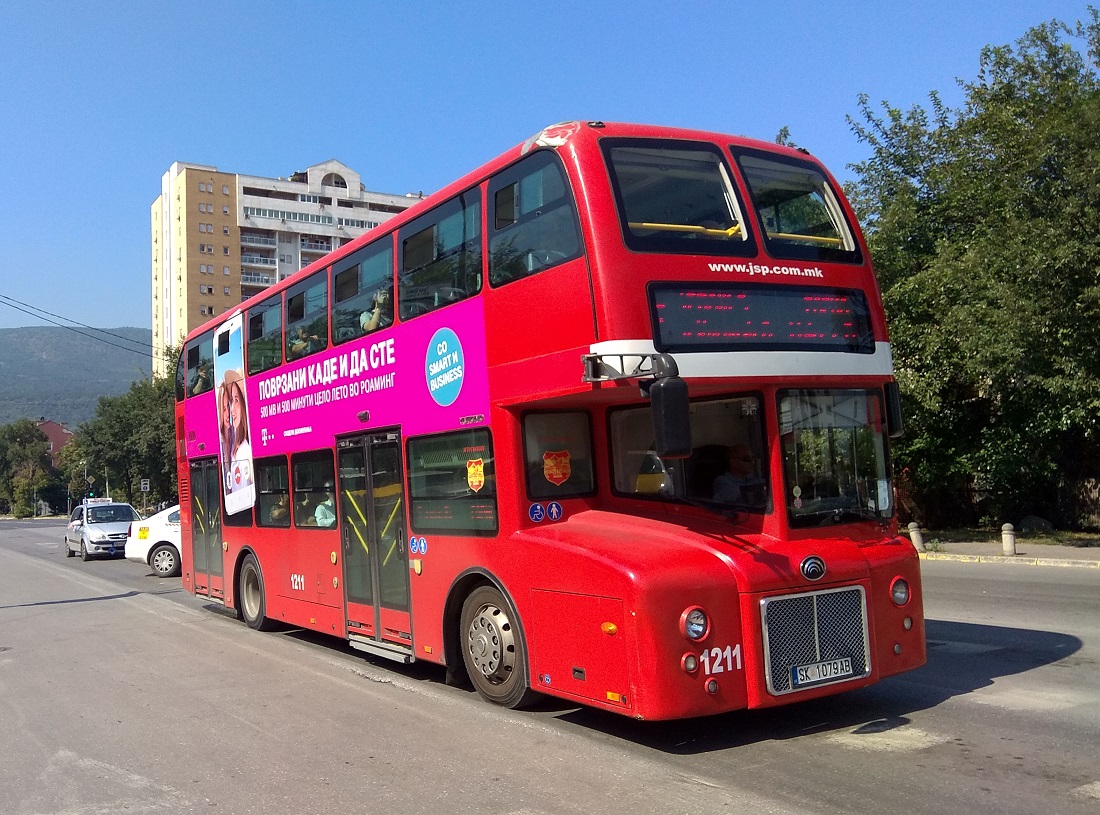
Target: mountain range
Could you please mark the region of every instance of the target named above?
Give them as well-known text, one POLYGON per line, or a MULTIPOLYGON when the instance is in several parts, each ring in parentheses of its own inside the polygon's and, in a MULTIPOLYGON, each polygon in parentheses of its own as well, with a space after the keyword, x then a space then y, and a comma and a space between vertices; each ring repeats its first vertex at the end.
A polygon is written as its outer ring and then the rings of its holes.
POLYGON ((151 370, 151 330, 129 327, 108 329, 48 327, 0 328, 0 426, 21 419, 50 419, 65 424, 71 429, 93 417, 100 397, 124 394, 133 381, 149 377, 151 370))

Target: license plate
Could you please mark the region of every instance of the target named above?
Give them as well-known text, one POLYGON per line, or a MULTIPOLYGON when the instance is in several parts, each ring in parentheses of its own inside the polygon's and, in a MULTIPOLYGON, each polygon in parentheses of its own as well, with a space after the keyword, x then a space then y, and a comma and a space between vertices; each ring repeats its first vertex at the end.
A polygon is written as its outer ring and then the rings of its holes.
POLYGON ((842 678, 853 674, 852 662, 850 658, 841 658, 800 666, 792 667, 792 686, 800 686, 818 683, 842 678))
POLYGON ((149 528, 144 527, 140 527, 138 533, 138 537, 140 540, 144 540, 148 539, 149 528))

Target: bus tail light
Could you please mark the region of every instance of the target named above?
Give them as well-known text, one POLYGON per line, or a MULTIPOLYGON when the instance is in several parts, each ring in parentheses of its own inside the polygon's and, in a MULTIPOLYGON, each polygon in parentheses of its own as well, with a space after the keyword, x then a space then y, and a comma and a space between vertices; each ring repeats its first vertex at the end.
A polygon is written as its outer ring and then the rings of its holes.
POLYGON ((908 584, 903 578, 899 577, 894 579, 891 585, 891 598, 895 605, 899 606, 904 606, 909 602, 910 596, 910 592, 908 584))

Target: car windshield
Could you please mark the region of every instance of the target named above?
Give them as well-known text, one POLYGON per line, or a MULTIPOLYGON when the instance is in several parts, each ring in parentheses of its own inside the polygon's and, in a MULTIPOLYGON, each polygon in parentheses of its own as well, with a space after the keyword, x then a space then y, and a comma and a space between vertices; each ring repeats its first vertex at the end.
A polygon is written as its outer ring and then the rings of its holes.
POLYGON ((649 406, 616 411, 611 417, 612 450, 616 492, 659 500, 695 503, 719 512, 766 512, 770 504, 761 406, 759 396, 747 395, 691 403, 690 409, 693 450, 688 459, 664 461, 655 453, 652 416, 649 406))
POLYGON ((94 507, 88 508, 88 522, 94 524, 98 523, 129 522, 136 520, 140 520, 140 517, 134 509, 127 505, 111 505, 113 506, 94 507))
POLYGON ((784 479, 791 527, 804 527, 858 520, 877 520, 890 518, 893 513, 893 496, 887 456, 882 398, 879 391, 851 390, 819 391, 803 390, 781 392, 779 399, 779 423, 783 457, 784 479))

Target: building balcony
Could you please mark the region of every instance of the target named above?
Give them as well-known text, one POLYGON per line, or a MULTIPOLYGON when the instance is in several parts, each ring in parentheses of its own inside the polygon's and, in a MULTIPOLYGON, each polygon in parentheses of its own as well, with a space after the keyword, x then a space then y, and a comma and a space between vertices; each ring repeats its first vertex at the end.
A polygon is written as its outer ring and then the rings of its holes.
POLYGON ((243 265, 261 266, 273 268, 277 267, 277 261, 273 258, 257 255, 242 254, 241 261, 243 265))
POLYGON ((249 272, 242 272, 241 277, 241 285, 247 285, 264 287, 272 285, 275 281, 274 277, 266 275, 249 272))
POLYGON ((304 251, 324 253, 328 253, 332 248, 331 244, 326 242, 325 243, 312 241, 301 241, 300 246, 301 250, 304 251))
POLYGON ((240 238, 242 245, 265 246, 275 247, 277 244, 275 237, 257 235, 242 233, 240 238))

